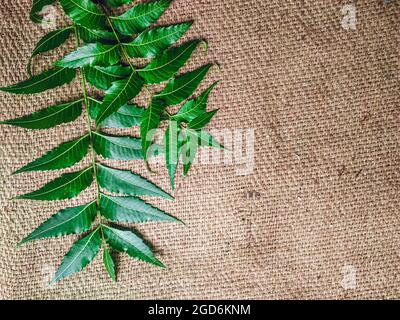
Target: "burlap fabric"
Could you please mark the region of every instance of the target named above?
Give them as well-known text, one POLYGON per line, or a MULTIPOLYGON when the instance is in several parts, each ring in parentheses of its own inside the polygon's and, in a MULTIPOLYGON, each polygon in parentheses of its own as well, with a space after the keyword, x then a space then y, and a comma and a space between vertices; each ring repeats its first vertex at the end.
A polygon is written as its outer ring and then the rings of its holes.
MULTIPOLYGON (((84 132, 85 120, 83 116, 73 123, 42 132, 1 126, 0 263, 0 297, 15 299, 77 299, 224 298, 293 299, 400 298, 399 259, 400 238, 399 207, 400 162, 399 145, 399 1, 384 6, 383 0, 348 1, 176 0, 159 24, 190 20, 196 21, 187 38, 205 37, 211 43, 208 56, 199 50, 187 70, 208 61, 220 62, 221 71, 214 69, 206 84, 219 77, 223 80, 211 98, 210 107, 222 109, 211 126, 222 129, 255 129, 255 165, 253 174, 238 176, 238 163, 195 166, 188 179, 179 179, 175 202, 151 201, 186 222, 186 227, 167 224, 150 224, 136 228, 155 245, 158 256, 170 267, 163 271, 118 254, 118 283, 112 283, 104 272, 100 256, 84 271, 52 287, 47 287, 46 282, 76 237, 36 242, 17 249, 17 242, 44 220, 63 207, 82 204, 93 196, 93 190, 88 190, 72 201, 49 203, 9 200, 16 195, 31 191, 57 176, 59 172, 26 174, 10 177, 10 173, 62 142, 68 141, 84 132), (346 30, 341 27, 342 7, 352 3, 358 12, 356 30, 346 30)), ((26 79, 25 64, 34 44, 47 30, 30 22, 28 16, 31 0, 22 0, 11 3, 3 1, 0 5, 1 40, 0 44, 1 86, 26 79)), ((45 106, 81 96, 81 89, 77 81, 71 85, 38 95, 18 96, 0 93, 1 120, 30 113, 45 106)), ((131 168, 168 189, 168 180, 163 166, 156 166, 160 176, 148 175, 141 164, 112 162, 114 166, 131 168)), ((42 68, 56 56, 50 55, 37 60, 36 65, 42 68)))

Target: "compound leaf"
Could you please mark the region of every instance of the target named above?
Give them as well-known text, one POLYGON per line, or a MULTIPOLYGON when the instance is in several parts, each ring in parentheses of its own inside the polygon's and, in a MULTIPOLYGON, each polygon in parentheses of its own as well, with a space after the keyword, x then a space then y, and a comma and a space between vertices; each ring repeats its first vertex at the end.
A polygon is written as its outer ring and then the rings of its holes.
POLYGON ((113 281, 116 281, 116 277, 115 266, 114 262, 106 246, 104 246, 103 253, 103 262, 106 270, 110 277, 113 281))
POLYGON ((170 0, 160 0, 147 3, 141 3, 133 7, 120 16, 110 17, 111 20, 116 30, 122 34, 127 35, 133 35, 138 33, 144 30, 154 23, 163 14, 170 4, 170 0))
POLYGON ((95 257, 101 247, 102 243, 100 236, 100 231, 98 227, 97 229, 88 235, 74 243, 69 251, 64 258, 51 283, 57 282, 66 277, 74 274, 80 271, 86 267, 95 257))
POLYGON ((119 160, 134 160, 143 159, 141 148, 141 143, 140 139, 131 137, 121 137, 105 135, 98 132, 94 132, 94 137, 93 146, 97 154, 98 154, 108 159, 119 160))
POLYGON ((93 180, 93 168, 89 167, 80 171, 72 173, 67 173, 63 174, 59 177, 45 185, 37 191, 23 195, 17 197, 17 199, 22 199, 41 200, 48 201, 70 199, 80 194, 82 191, 90 186, 93 180))
POLYGON ((143 85, 143 81, 141 77, 134 71, 127 79, 120 80, 113 82, 112 86, 106 91, 106 95, 101 106, 98 114, 96 120, 97 125, 101 124, 103 121, 137 95, 138 95, 141 90, 143 85))
POLYGON ((107 26, 107 19, 104 13, 90 0, 60 0, 61 5, 68 16, 76 23, 91 29, 104 30, 107 26))
POLYGON ((128 55, 132 58, 151 58, 161 53, 171 45, 181 38, 187 31, 190 27, 192 23, 187 22, 182 24, 174 25, 166 27, 159 27, 144 31, 137 37, 133 41, 129 43, 124 44, 124 47, 128 55))
POLYGON ((132 232, 109 227, 105 225, 104 232, 106 239, 107 243, 115 250, 122 252, 126 252, 130 257, 138 259, 152 264, 161 267, 165 267, 159 260, 155 258, 154 254, 148 245, 146 245, 142 239, 132 232))
POLYGON ((108 66, 112 65, 116 63, 120 60, 121 56, 120 49, 119 45, 109 45, 98 43, 90 43, 65 56, 64 58, 54 63, 59 67, 73 68, 77 68, 85 66, 92 66, 96 65, 103 66, 108 66))
POLYGON ((42 171, 62 169, 67 168, 77 163, 83 159, 89 150, 89 135, 84 136, 70 142, 64 143, 55 148, 36 160, 17 170, 14 174, 18 173, 30 171, 42 171))
POLYGON ((170 81, 162 92, 155 96, 154 98, 163 100, 166 106, 170 106, 179 104, 185 100, 193 94, 208 72, 212 65, 210 64, 198 69, 194 71, 186 73, 170 81))
POLYGON ((150 196, 161 197, 169 200, 173 200, 173 197, 149 181, 142 177, 129 171, 125 170, 114 169, 100 164, 98 164, 97 177, 99 183, 101 187, 112 193, 121 195, 138 196, 150 196))
POLYGON ((81 115, 82 111, 82 99, 64 104, 62 104, 53 106, 40 110, 29 115, 13 119, 0 122, 0 124, 4 124, 16 126, 31 129, 45 129, 54 127, 60 124, 70 122, 75 120, 81 115))
POLYGON ((102 194, 100 200, 100 212, 106 219, 115 222, 141 223, 153 221, 162 221, 179 222, 179 220, 152 206, 140 199, 135 197, 115 197, 102 194))
POLYGON ((76 207, 64 209, 60 211, 43 223, 35 230, 20 242, 19 245, 35 240, 47 238, 58 237, 73 234, 79 234, 89 230, 96 216, 97 210, 97 206, 95 201, 88 204, 76 207))
POLYGON ((196 40, 184 44, 181 46, 172 48, 166 51, 152 60, 146 67, 138 71, 139 75, 143 78, 147 84, 157 84, 168 80, 174 76, 185 64, 189 59, 196 48, 200 41, 196 40))
POLYGON ((114 66, 101 67, 103 66, 85 67, 85 71, 86 77, 88 82, 94 86, 99 89, 106 90, 112 85, 112 82, 126 78, 132 72, 130 67, 121 65, 112 65, 114 66))
POLYGON ((76 75, 76 71, 72 69, 64 68, 55 68, 46 71, 29 79, 7 87, 0 88, 1 92, 2 91, 8 92, 16 94, 30 94, 39 93, 69 83, 74 79, 76 75))

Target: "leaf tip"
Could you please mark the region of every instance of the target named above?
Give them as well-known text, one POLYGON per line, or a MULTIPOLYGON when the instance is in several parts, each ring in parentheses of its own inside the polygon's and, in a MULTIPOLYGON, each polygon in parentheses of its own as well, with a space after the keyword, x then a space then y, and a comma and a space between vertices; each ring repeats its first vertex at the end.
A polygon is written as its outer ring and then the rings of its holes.
POLYGON ((170 194, 165 192, 165 199, 172 201, 176 200, 175 199, 174 196, 170 195, 170 194))
POLYGON ((167 266, 159 260, 155 258, 154 259, 153 263, 156 267, 157 266, 163 269, 167 269, 167 266))
POLYGON ((20 248, 29 241, 26 240, 26 238, 22 240, 15 246, 18 248, 20 248))
POLYGON ((205 52, 206 55, 208 55, 209 49, 208 41, 206 40, 201 40, 200 44, 203 48, 205 52))
POLYGON ((218 70, 220 73, 222 70, 221 65, 218 63, 214 63, 213 66, 215 66, 218 70))
POLYGON ((10 176, 13 176, 21 173, 25 171, 23 167, 19 169, 18 169, 10 174, 12 175, 10 176))

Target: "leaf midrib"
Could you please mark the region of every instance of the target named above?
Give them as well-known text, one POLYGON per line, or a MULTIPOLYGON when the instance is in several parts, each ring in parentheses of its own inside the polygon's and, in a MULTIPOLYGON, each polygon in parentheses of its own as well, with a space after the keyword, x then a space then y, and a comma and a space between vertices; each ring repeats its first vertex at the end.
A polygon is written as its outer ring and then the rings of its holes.
MULTIPOLYGON (((13 124, 20 124, 31 123, 39 121, 43 121, 42 120, 53 116, 63 111, 73 105, 79 102, 83 101, 83 99, 82 99, 75 101, 68 104, 65 104, 65 107, 53 113, 41 118, 27 121, 20 121, 22 120, 16 121, 12 121, 13 124)), ((39 110, 38 112, 42 111, 43 110, 39 110)), ((43 112, 45 110, 44 108, 43 112)))
MULTIPOLYGON (((140 186, 136 185, 122 177, 118 175, 118 176, 112 173, 112 172, 109 168, 105 167, 100 164, 97 165, 100 166, 111 174, 114 178, 119 179, 126 183, 127 183, 133 187, 147 191, 153 192, 157 194, 162 195, 158 192, 147 188, 143 186, 140 186)), ((127 171, 120 171, 123 173, 128 173, 133 174, 127 171)), ((112 169, 112 170, 119 171, 119 170, 112 169)), ((149 181, 148 183, 150 183, 149 181)))
POLYGON ((122 17, 122 15, 120 16, 111 16, 110 19, 113 20, 129 21, 133 21, 138 19, 144 16, 152 14, 154 12, 159 9, 163 9, 163 7, 162 7, 157 3, 155 6, 155 8, 145 13, 138 16, 130 17, 122 17))
MULTIPOLYGON (((152 255, 149 255, 146 253, 136 245, 129 241, 129 237, 127 241, 127 239, 125 236, 125 235, 124 231, 119 230, 111 228, 105 225, 104 227, 110 230, 114 235, 114 236, 119 238, 126 243, 127 243, 136 249, 139 253, 155 262, 156 258, 152 255)), ((137 237, 136 234, 135 236, 137 237)), ((144 243, 143 244, 146 246, 144 243)))
POLYGON ((79 178, 89 170, 93 169, 93 167, 88 167, 88 168, 84 170, 77 176, 73 179, 55 188, 45 192, 43 192, 39 194, 30 195, 30 197, 36 197, 41 196, 48 193, 53 192, 56 190, 61 188, 69 184, 70 184, 79 178))
MULTIPOLYGON (((176 34, 181 32, 181 30, 178 30, 173 32, 159 38, 157 38, 151 41, 139 43, 140 44, 135 44, 135 42, 140 36, 131 42, 129 43, 124 44, 125 46, 132 47, 138 47, 148 45, 153 43, 158 42, 164 39, 172 36, 176 34)), ((145 31, 144 36, 146 32, 148 36, 148 31, 145 31)), ((175 27, 182 26, 180 25, 179 25, 175 27)), ((164 30, 168 28, 163 28, 164 30)), ((160 30, 162 30, 161 28, 160 30)))
POLYGON ((30 169, 40 166, 39 167, 47 164, 56 160, 62 156, 70 151, 78 144, 84 139, 90 136, 89 135, 89 134, 82 136, 80 139, 76 140, 74 144, 66 150, 64 151, 60 154, 53 158, 42 163, 31 166, 29 166, 29 170, 30 169))
POLYGON ((109 142, 118 146, 125 149, 132 150, 130 149, 137 150, 139 149, 134 149, 133 146, 126 146, 118 142, 116 142, 112 139, 123 139, 125 138, 128 142, 130 137, 111 137, 103 135, 97 132, 92 132, 96 135, 100 137, 105 140, 109 141, 109 142))
POLYGON ((87 247, 89 243, 96 234, 100 228, 99 226, 92 234, 88 239, 88 240, 79 252, 71 262, 70 264, 65 267, 63 271, 59 273, 59 276, 54 279, 53 282, 57 282, 61 278, 63 274, 78 258, 86 248, 87 247))
POLYGON ((39 48, 43 47, 42 46, 50 41, 61 33, 67 30, 72 29, 71 25, 70 27, 69 25, 68 27, 61 29, 59 29, 57 33, 56 31, 52 36, 41 43, 35 48, 32 54, 32 57, 38 54, 39 48))
POLYGON ((155 96, 156 97, 161 97, 165 96, 172 95, 176 92, 186 87, 195 80, 206 72, 209 71, 204 69, 198 75, 175 90, 161 94, 161 93, 155 96))
MULTIPOLYGON (((131 80, 135 73, 136 72, 132 72, 131 76, 128 79, 122 90, 118 93, 114 99, 108 104, 107 108, 105 108, 101 114, 96 118, 102 120, 103 120, 102 118, 103 116, 120 96, 122 95, 122 92, 126 90, 126 89, 129 85, 131 80)), ((121 81, 123 81, 122 79, 121 81)))
MULTIPOLYGON (((180 54, 173 59, 172 60, 168 60, 168 62, 160 66, 152 68, 153 69, 147 69, 147 67, 141 70, 138 70, 138 72, 151 72, 165 67, 171 64, 181 57, 182 56, 189 50, 193 47, 191 46, 193 45, 189 46, 180 54)), ((197 43, 194 43, 195 46, 197 46, 197 43)), ((149 67, 151 64, 150 62, 149 67)))
MULTIPOLYGON (((123 205, 116 201, 112 198, 107 195, 103 194, 101 195, 103 196, 118 206, 132 211, 139 212, 143 214, 150 214, 144 211, 140 211, 140 210, 129 207, 128 207, 125 205, 123 205)), ((138 198, 133 198, 140 201, 143 201, 138 198)), ((144 201, 141 203, 146 204, 144 201)))
MULTIPOLYGON (((41 83, 44 81, 49 79, 50 78, 55 76, 66 69, 68 68, 60 68, 62 69, 55 71, 57 72, 52 73, 48 76, 44 78, 39 81, 33 83, 22 87, 16 85, 15 87, 11 87, 8 89, 13 90, 23 90, 25 89, 41 83)), ((50 69, 49 71, 51 71, 50 69)))
MULTIPOLYGON (((75 59, 72 58, 72 59, 68 61, 68 60, 65 62, 71 62, 84 60, 90 58, 95 58, 102 55, 105 55, 110 52, 114 50, 115 50, 115 48, 119 46, 118 44, 116 45, 111 45, 111 47, 103 51, 93 53, 89 53, 86 55, 84 55, 75 59)), ((109 46, 107 45, 101 45, 100 48, 105 48, 109 46)), ((78 50, 72 53, 78 53, 79 49, 78 50)), ((100 47, 97 46, 92 46, 98 48, 100 47)), ((80 47, 83 48, 85 47, 80 47)))
POLYGON ((58 224, 40 232, 32 235, 26 239, 32 239, 32 237, 36 237, 41 235, 42 234, 60 226, 67 223, 82 214, 82 212, 86 211, 86 209, 94 203, 97 201, 95 200, 93 201, 85 206, 85 207, 76 214, 70 218, 58 224))
POLYGON ((82 9, 82 10, 95 15, 100 16, 104 16, 105 18, 105 14, 104 13, 100 13, 89 10, 86 8, 81 6, 79 3, 75 2, 75 0, 68 0, 70 1, 78 7, 82 9))
POLYGON ((108 76, 118 78, 120 79, 124 79, 124 76, 122 76, 114 74, 107 72, 102 69, 99 69, 99 66, 93 66, 95 67, 91 67, 94 69, 101 73, 102 73, 108 76))

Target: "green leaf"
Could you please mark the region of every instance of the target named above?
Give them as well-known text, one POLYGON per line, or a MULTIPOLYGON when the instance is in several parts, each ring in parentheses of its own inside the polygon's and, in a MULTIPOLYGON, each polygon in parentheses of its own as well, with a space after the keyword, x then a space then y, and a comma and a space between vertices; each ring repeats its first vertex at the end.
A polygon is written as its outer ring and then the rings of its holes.
POLYGON ((215 115, 219 110, 219 109, 209 112, 205 112, 189 122, 188 127, 189 128, 194 130, 198 130, 202 129, 207 126, 215 115))
POLYGON ((107 159, 120 160, 134 160, 143 159, 141 148, 141 144, 140 139, 131 137, 122 137, 110 136, 96 132, 94 132, 94 139, 93 146, 97 154, 102 156, 107 159))
POLYGON ((117 7, 122 5, 131 3, 133 1, 131 0, 104 0, 104 3, 109 6, 112 7, 117 7))
POLYGON ((35 47, 32 53, 32 57, 33 57, 41 53, 43 53, 49 51, 58 47, 66 41, 69 37, 73 28, 73 27, 69 26, 65 28, 52 31, 47 34, 42 38, 39 41, 35 47))
POLYGON ((122 34, 127 35, 133 35, 138 33, 144 30, 157 21, 159 17, 163 14, 170 4, 170 0, 160 0, 147 3, 141 3, 133 7, 120 16, 110 17, 116 30, 122 34))
POLYGON ((64 104, 62 104, 53 106, 40 110, 29 115, 13 119, 0 122, 0 124, 4 124, 16 126, 31 129, 45 129, 54 127, 60 124, 70 122, 75 120, 81 115, 82 111, 82 99, 64 104))
POLYGON ((193 134, 197 135, 199 143, 198 141, 198 143, 200 147, 213 147, 221 149, 225 149, 225 147, 221 144, 216 141, 214 137, 210 135, 211 134, 206 131, 202 130, 201 131, 197 131, 189 129, 186 130, 189 131, 193 134))
POLYGON ((6 87, 0 88, 1 92, 2 91, 8 92, 16 94, 28 94, 39 93, 69 83, 74 79, 76 75, 76 71, 72 69, 64 68, 55 68, 44 72, 25 81, 6 87))
POLYGON ((109 252, 106 247, 104 247, 103 254, 103 262, 106 270, 110 277, 113 281, 116 281, 116 277, 115 266, 114 262, 109 252))
POLYGON ((166 51, 159 56, 153 59, 151 63, 144 68, 138 71, 139 75, 145 79, 146 84, 157 84, 168 80, 174 76, 185 64, 189 59, 196 48, 200 41, 195 40, 184 44, 181 46, 172 48, 166 51))
POLYGON ((99 183, 101 187, 112 193, 121 195, 138 196, 150 196, 161 197, 169 200, 173 200, 173 197, 149 181, 142 177, 129 171, 110 168, 100 164, 98 164, 97 178, 99 183))
POLYGON ((154 98, 163 100, 166 106, 176 105, 181 103, 193 94, 208 72, 212 65, 210 64, 191 72, 186 73, 170 81, 162 92, 155 96, 154 98))
POLYGON ((158 127, 161 121, 161 115, 164 109, 164 103, 161 101, 153 99, 149 107, 145 111, 143 115, 140 127, 140 131, 142 143, 142 150, 144 159, 148 159, 148 151, 153 141, 155 131, 158 127))
POLYGON ((118 222, 141 223, 153 221, 161 221, 180 222, 177 219, 156 208, 155 208, 138 198, 134 197, 114 197, 102 194, 100 200, 100 213, 107 219, 114 222, 118 222))
POLYGON ((142 239, 132 232, 109 227, 105 225, 104 229, 104 233, 106 237, 106 240, 111 247, 115 250, 122 252, 126 252, 130 257, 142 260, 144 261, 160 267, 165 267, 159 260, 155 258, 154 254, 150 248, 150 247, 146 245, 142 239))
POLYGON ((89 137, 90 136, 86 135, 73 141, 62 144, 54 149, 50 151, 43 156, 30 163, 23 167, 17 170, 14 174, 23 172, 32 171, 42 171, 62 169, 67 168, 77 163, 83 159, 89 150, 89 137))
POLYGON ((198 137, 193 130, 186 130, 185 135, 186 133, 186 140, 183 146, 183 160, 184 176, 188 176, 187 175, 193 163, 197 153, 198 147, 198 137))
POLYGON ((97 126, 103 122, 103 121, 116 111, 122 106, 139 94, 141 90, 143 85, 143 81, 141 77, 134 71, 127 79, 115 81, 110 88, 106 91, 106 95, 101 105, 99 113, 96 119, 97 126))
POLYGON ((76 207, 64 209, 60 211, 42 224, 35 230, 20 242, 19 245, 35 240, 47 238, 58 237, 73 234, 79 234, 89 230, 96 216, 97 211, 96 200, 88 204, 76 207))
POLYGON ((91 29, 106 29, 107 25, 107 19, 105 15, 92 1, 88 0, 60 0, 61 5, 68 16, 76 23, 91 29))
POLYGON ((37 44, 33 51, 30 59, 29 60, 27 68, 29 75, 31 75, 31 64, 32 58, 40 54, 54 49, 58 47, 62 44, 68 39, 70 35, 72 30, 71 26, 65 28, 56 30, 49 33, 44 36, 37 44))
POLYGON ((101 247, 102 243, 100 236, 100 231, 98 227, 97 229, 88 235, 74 243, 69 251, 64 258, 51 283, 55 283, 68 276, 70 276, 80 271, 86 267, 95 257, 101 247))
POLYGON ((90 186, 93 180, 93 169, 94 168, 90 167, 85 169, 78 172, 61 174, 61 176, 50 182, 38 190, 24 195, 18 196, 17 199, 45 200, 46 201, 59 200, 70 199, 79 195, 82 191, 90 186))
POLYGON ((30 19, 35 23, 41 23, 43 22, 43 18, 39 15, 42 10, 45 6, 53 4, 57 0, 33 0, 32 9, 31 7, 30 15, 30 19))
MULTIPOLYGON (((141 120, 145 109, 140 107, 135 104, 125 104, 110 116, 102 122, 101 127, 108 128, 120 128, 124 129, 129 128, 140 125, 141 120)), ((90 104, 90 109, 92 118, 96 119, 101 107, 101 102, 91 99, 90 104)))
POLYGON ((182 148, 183 142, 180 128, 178 127, 178 123, 174 121, 170 121, 164 137, 164 144, 166 164, 167 170, 169 175, 171 187, 173 191, 175 187, 175 177, 179 160, 179 156, 182 148))
POLYGON ((189 122, 191 121, 205 112, 207 105, 209 96, 211 92, 218 83, 217 81, 204 91, 196 100, 192 99, 186 102, 180 109, 177 114, 171 118, 177 121, 182 121, 189 122))
POLYGON ((98 42, 103 43, 115 43, 116 39, 114 33, 109 31, 92 29, 84 27, 85 26, 78 26, 79 37, 86 43, 94 43, 98 42))
POLYGON ((111 86, 113 81, 121 80, 125 78, 131 74, 131 68, 127 66, 117 65, 105 67, 98 66, 90 67, 85 67, 85 71, 86 77, 88 82, 97 88, 103 90, 107 90, 111 86))
POLYGON ((91 43, 79 48, 75 51, 67 55, 62 59, 53 64, 59 67, 76 68, 87 66, 92 66, 96 65, 103 66, 107 66, 112 65, 118 62, 121 58, 120 48, 119 45, 109 45, 98 43, 91 43))
POLYGON ((173 44, 183 36, 191 26, 193 24, 188 22, 186 23, 179 24, 166 27, 159 27, 144 31, 137 37, 133 41, 129 43, 124 44, 124 47, 128 55, 132 58, 151 58, 161 53, 166 49, 173 44))

